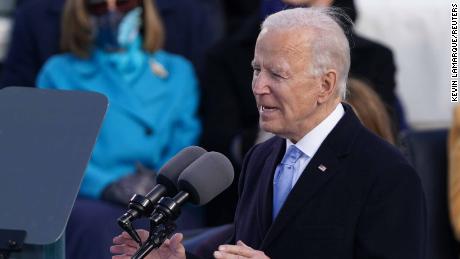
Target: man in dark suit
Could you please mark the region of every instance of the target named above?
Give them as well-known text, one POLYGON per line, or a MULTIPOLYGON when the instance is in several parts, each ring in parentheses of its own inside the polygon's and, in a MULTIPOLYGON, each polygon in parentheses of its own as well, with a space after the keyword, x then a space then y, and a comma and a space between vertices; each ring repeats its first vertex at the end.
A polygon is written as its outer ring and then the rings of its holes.
MULTIPOLYGON (((346 90, 346 82, 350 64, 350 51, 346 36, 336 21, 338 14, 328 8, 298 8, 283 11, 268 17, 264 22, 256 44, 252 65, 254 70, 252 88, 259 111, 260 127, 276 136, 252 148, 245 158, 239 184, 239 199, 236 213, 233 239, 229 245, 221 245, 214 254, 214 258, 345 258, 390 258, 423 259, 426 233, 424 197, 419 177, 395 148, 371 133, 361 125, 350 106, 340 103, 346 90)), ((149 258, 185 258, 185 253, 181 242, 181 235, 177 234, 159 250, 152 253, 149 258)), ((123 235, 115 238, 112 252, 129 256, 136 246, 123 235)))
MULTIPOLYGON (((332 6, 342 8, 354 22, 358 15, 354 0, 263 0, 260 7, 239 26, 239 30, 223 39, 208 52, 205 63, 204 73, 200 74, 200 78, 202 94, 200 114, 202 119, 203 127, 200 145, 209 150, 221 152, 231 159, 238 175, 244 155, 261 137, 258 126, 258 112, 255 105, 255 101, 248 86, 252 79, 252 72, 250 66, 257 37, 262 19, 275 12, 288 8, 303 6, 332 6), (222 117, 223 112, 228 115, 222 117)), ((396 66, 392 51, 380 43, 364 38, 353 29, 349 29, 349 34, 351 57, 350 77, 360 79, 373 88, 384 102, 392 122, 391 126, 395 139, 400 131, 408 127, 404 114, 404 109, 396 93, 396 66)), ((237 200, 237 186, 236 181, 232 186, 207 205, 207 222, 212 225, 218 225, 232 222, 237 200)))

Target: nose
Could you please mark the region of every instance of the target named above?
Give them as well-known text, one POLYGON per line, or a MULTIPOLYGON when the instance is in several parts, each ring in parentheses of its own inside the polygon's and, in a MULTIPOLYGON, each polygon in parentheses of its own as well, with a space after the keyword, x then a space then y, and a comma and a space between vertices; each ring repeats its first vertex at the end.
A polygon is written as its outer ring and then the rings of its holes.
POLYGON ((253 76, 252 85, 252 90, 254 95, 258 95, 269 94, 270 92, 269 81, 268 79, 263 72, 259 72, 259 74, 258 75, 254 74, 253 76))

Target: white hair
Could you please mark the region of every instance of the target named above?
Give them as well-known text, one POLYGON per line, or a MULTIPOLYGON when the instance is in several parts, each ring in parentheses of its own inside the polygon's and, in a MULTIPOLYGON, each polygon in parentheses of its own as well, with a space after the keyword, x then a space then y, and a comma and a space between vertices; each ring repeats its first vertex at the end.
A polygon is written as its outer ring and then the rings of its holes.
POLYGON ((342 19, 352 25, 351 19, 342 11, 338 8, 324 7, 312 7, 310 8, 297 8, 284 10, 268 16, 262 24, 262 30, 267 29, 290 29, 294 28, 307 29, 314 33, 314 37, 309 37, 311 46, 312 62, 312 71, 308 71, 314 76, 319 76, 325 73, 329 69, 335 69, 338 74, 338 93, 344 99, 346 92, 346 85, 350 64, 350 50, 349 43, 342 27, 342 19))

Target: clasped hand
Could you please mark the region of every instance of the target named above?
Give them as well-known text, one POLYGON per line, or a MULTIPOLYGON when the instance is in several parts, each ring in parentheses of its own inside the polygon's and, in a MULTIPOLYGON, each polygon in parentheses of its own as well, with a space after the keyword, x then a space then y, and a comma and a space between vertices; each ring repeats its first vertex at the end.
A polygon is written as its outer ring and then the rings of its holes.
MULTIPOLYGON (((256 250, 248 246, 241 241, 237 241, 236 245, 220 245, 217 251, 213 252, 216 259, 242 259, 246 258, 251 259, 270 259, 262 251, 256 250)), ((182 243, 183 235, 179 233, 175 233, 171 238, 166 240, 159 249, 154 250, 144 259, 185 259, 185 249, 182 243)), ((110 248, 111 253, 115 255, 111 259, 130 259, 135 253, 140 246, 124 231, 122 234, 113 238, 113 244, 110 248)), ((144 243, 148 237, 148 232, 144 230, 136 230, 144 243)))

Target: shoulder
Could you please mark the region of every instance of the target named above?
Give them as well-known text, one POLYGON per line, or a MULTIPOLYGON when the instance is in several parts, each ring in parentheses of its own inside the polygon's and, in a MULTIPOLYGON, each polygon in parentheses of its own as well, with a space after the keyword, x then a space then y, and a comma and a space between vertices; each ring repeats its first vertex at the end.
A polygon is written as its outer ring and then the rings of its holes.
POLYGON ((319 155, 321 159, 329 159, 330 156, 335 156, 340 165, 340 170, 345 173, 347 178, 357 180, 369 187, 378 181, 392 181, 402 177, 407 177, 417 181, 418 178, 414 170, 410 165, 402 154, 397 148, 371 132, 361 124, 349 105, 345 105, 346 112, 344 116, 323 143, 315 156, 319 155))
POLYGON ((246 181, 248 181, 248 178, 253 179, 249 182, 256 181, 258 178, 262 169, 269 158, 276 158, 279 153, 280 149, 284 146, 284 139, 277 136, 275 136, 259 144, 254 145, 245 155, 241 171, 238 188, 240 194, 241 193, 246 181))
POLYGON ((399 151, 395 148, 381 139, 367 142, 376 146, 365 150, 369 153, 374 153, 366 155, 362 152, 358 154, 362 157, 359 162, 354 165, 352 170, 345 172, 353 175, 352 179, 355 187, 363 192, 366 198, 366 209, 381 209, 387 211, 382 213, 391 213, 390 211, 404 215, 415 213, 414 218, 422 216, 425 199, 425 194, 420 176, 399 151), (362 168, 365 163, 366 169, 362 168))
POLYGON ((210 16, 214 15, 215 11, 218 10, 218 5, 212 4, 211 1, 193 1, 171 0, 167 0, 161 1, 155 1, 160 14, 165 22, 165 26, 168 27, 182 29, 180 30, 200 29, 203 25, 202 21, 207 20, 210 16), (210 8, 214 6, 216 8, 210 8))
POLYGON ((271 154, 275 148, 276 149, 280 148, 284 145, 285 139, 278 136, 273 136, 265 141, 255 145, 254 146, 251 150, 252 150, 251 154, 252 156, 265 157, 271 154))
POLYGON ((385 164, 390 165, 393 163, 401 163, 408 164, 406 159, 401 152, 397 147, 389 143, 366 128, 363 127, 358 137, 357 136, 355 151, 361 154, 365 158, 371 161, 375 162, 379 161, 383 162, 386 161, 385 164))
POLYGON ((414 168, 409 163, 400 151, 394 146, 364 128, 356 141, 355 147, 353 149, 353 154, 350 154, 352 162, 351 171, 360 171, 365 174, 372 183, 373 186, 383 186, 387 189, 391 189, 398 185, 404 185, 408 188, 416 187, 417 189, 421 189, 420 179, 414 168))
POLYGON ((154 59, 154 60, 162 64, 169 71, 174 72, 174 74, 186 74, 195 76, 195 73, 194 68, 191 62, 183 56, 175 54, 163 50, 159 50, 154 53, 149 55, 154 59))
POLYGON ((187 67, 191 67, 193 66, 191 62, 189 60, 182 56, 177 54, 174 54, 164 50, 159 50, 152 54, 151 53, 151 57, 152 57, 156 60, 161 63, 164 63, 170 65, 187 67))
POLYGON ((63 54, 59 54, 51 56, 45 63, 43 67, 42 71, 52 70, 56 70, 60 71, 69 67, 67 66, 69 65, 78 61, 79 61, 79 59, 73 55, 69 53, 65 53, 63 54))
POLYGON ((251 169, 263 167, 267 159, 272 156, 276 156, 284 145, 286 140, 277 136, 275 136, 261 143, 254 145, 247 153, 244 160, 243 165, 243 169, 251 168, 251 169))
POLYGON ((70 81, 74 79, 79 79, 86 74, 82 72, 88 71, 92 71, 96 68, 89 61, 81 59, 69 53, 54 55, 47 59, 37 76, 37 86, 42 87, 51 87, 52 84, 57 84, 59 81, 59 86, 68 85, 70 81))
MULTIPOLYGON (((59 17, 64 5, 65 1, 61 0, 49 0, 45 1, 41 0, 28 0, 18 6, 15 12, 16 18, 20 17, 28 18, 26 19, 39 23, 35 25, 41 24, 49 20, 51 21, 55 21, 55 17, 59 17)), ((34 25, 32 22, 31 25, 34 25)))

